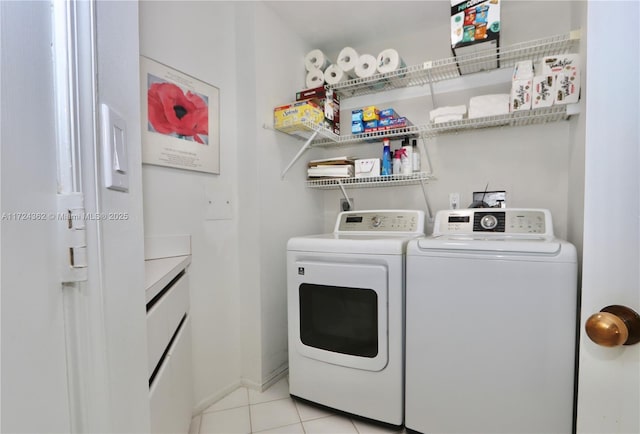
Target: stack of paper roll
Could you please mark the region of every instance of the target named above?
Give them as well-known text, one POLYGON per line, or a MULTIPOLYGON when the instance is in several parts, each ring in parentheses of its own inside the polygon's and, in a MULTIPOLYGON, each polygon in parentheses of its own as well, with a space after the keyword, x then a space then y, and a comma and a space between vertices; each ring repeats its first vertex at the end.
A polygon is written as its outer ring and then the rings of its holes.
POLYGON ((387 73, 395 71, 402 68, 406 68, 406 64, 395 49, 385 49, 378 54, 377 61, 377 73, 387 73))
POLYGON ((334 64, 329 66, 324 73, 324 78, 327 84, 336 84, 349 79, 350 77, 338 65, 334 64))
POLYGON ((355 49, 351 47, 344 47, 340 52, 337 59, 336 64, 346 73, 349 78, 356 78, 355 67, 358 62, 359 55, 355 49))
POLYGON ((327 56, 319 49, 314 49, 307 53, 304 59, 305 67, 307 71, 306 80, 306 84, 307 88, 316 88, 324 85, 325 81, 325 77, 324 72, 331 63, 327 56))
POLYGON ((325 77, 323 71, 319 69, 313 69, 307 72, 306 79, 306 85, 307 89, 317 88, 324 85, 325 81, 325 77))
POLYGON ((314 49, 307 53, 305 57, 305 66, 307 71, 310 71, 316 69, 323 71, 328 67, 331 63, 327 56, 319 49, 314 49))
POLYGON ((377 59, 372 55, 368 54, 364 54, 359 56, 358 60, 354 68, 354 71, 357 77, 362 78, 367 78, 373 76, 377 71, 377 59))

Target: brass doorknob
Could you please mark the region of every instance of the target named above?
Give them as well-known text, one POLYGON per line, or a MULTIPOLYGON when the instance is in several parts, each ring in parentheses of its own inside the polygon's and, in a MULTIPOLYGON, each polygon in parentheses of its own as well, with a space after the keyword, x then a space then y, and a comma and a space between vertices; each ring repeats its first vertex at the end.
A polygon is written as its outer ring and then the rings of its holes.
POLYGON ((590 316, 585 323, 585 329, 587 334, 592 341, 599 345, 607 347, 613 347, 623 345, 631 345, 640 342, 640 315, 628 307, 616 305, 612 305, 604 308, 599 312, 590 316))

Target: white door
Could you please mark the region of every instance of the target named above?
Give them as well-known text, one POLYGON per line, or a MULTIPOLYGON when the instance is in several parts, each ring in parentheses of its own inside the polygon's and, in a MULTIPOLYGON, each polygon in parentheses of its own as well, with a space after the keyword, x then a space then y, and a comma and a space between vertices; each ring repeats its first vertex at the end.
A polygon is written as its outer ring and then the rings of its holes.
POLYGON ((0 28, 1 160, 2 203, 1 276, 2 408, 1 432, 71 432, 71 422, 65 341, 65 313, 58 268, 55 219, 49 217, 57 212, 57 167, 56 132, 51 44, 51 5, 47 2, 0 2, 0 28))
POLYGON ((597 345, 585 335, 584 326, 586 319, 607 305, 624 305, 640 313, 640 202, 639 153, 640 95, 639 78, 640 38, 636 28, 640 18, 639 2, 607 2, 589 1, 588 6, 587 26, 586 113, 585 207, 582 300, 580 326, 581 332, 579 366, 577 428, 578 433, 640 433, 640 344, 608 348, 597 345))

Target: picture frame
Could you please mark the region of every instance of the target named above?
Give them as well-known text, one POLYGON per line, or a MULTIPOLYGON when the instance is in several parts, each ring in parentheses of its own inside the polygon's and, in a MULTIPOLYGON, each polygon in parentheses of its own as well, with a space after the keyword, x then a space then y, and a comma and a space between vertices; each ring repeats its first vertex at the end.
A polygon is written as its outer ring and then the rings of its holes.
POLYGON ((140 56, 141 94, 141 111, 142 163, 214 174, 220 174, 220 155, 219 88, 144 56, 140 56))

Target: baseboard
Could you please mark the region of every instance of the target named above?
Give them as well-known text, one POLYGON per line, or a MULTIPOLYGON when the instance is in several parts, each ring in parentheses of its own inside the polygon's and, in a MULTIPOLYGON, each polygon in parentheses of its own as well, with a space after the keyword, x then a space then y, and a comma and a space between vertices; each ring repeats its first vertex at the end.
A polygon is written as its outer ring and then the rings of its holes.
POLYGON ((196 416, 223 398, 243 385, 241 380, 237 380, 214 394, 204 399, 197 404, 194 408, 192 412, 192 416, 196 416))
POLYGON ((243 386, 261 392, 267 389, 288 375, 288 363, 285 363, 272 372, 269 378, 260 384, 250 380, 246 379, 242 379, 241 382, 243 386))
POLYGON ((223 389, 201 401, 195 407, 192 412, 192 416, 196 416, 220 400, 240 387, 246 387, 261 392, 267 389, 288 375, 288 364, 286 363, 274 371, 267 380, 262 383, 258 383, 244 378, 232 383, 223 389))

